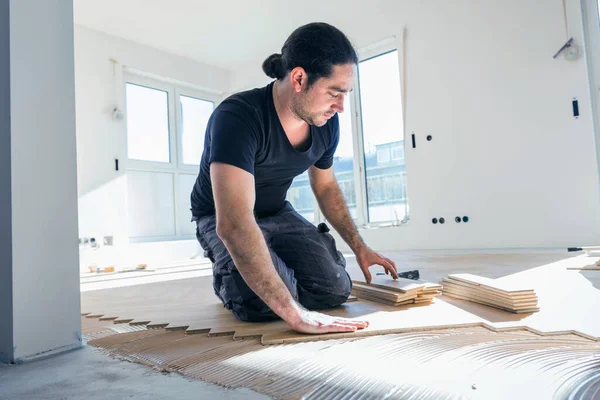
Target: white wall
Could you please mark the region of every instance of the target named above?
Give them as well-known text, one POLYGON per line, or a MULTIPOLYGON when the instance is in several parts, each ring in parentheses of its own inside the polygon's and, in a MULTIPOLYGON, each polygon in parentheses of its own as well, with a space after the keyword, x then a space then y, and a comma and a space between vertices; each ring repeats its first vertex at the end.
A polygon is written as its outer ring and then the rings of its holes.
POLYGON ((162 249, 148 253, 148 246, 127 246, 128 236, 126 161, 126 136, 125 123, 112 121, 110 113, 115 104, 123 109, 123 91, 122 68, 127 67, 158 76, 173 79, 211 91, 222 92, 228 90, 230 75, 226 71, 80 26, 75 26, 75 56, 77 123, 77 149, 80 221, 79 225, 80 237, 95 237, 102 244, 102 236, 114 236, 114 248, 102 248, 98 251, 92 251, 88 248, 82 249, 81 258, 83 269, 93 261, 99 265, 114 263, 115 259, 131 258, 132 262, 146 262, 160 258, 178 258, 180 253, 191 254, 196 250, 196 244, 193 240, 174 245, 172 251, 162 245, 154 247, 162 249), (115 158, 119 158, 119 171, 115 170, 115 158), (119 64, 115 66, 108 59, 115 59, 119 64))
POLYGON ((10 0, 11 146, 12 258, 14 361, 22 360, 81 346, 80 296, 78 288, 77 213, 77 198, 73 34, 73 1, 51 0, 24 1, 10 0))
MULTIPOLYGON (((358 48, 393 35, 400 35, 402 26, 406 26, 406 129, 417 134, 417 149, 407 146, 408 193, 411 212, 410 224, 401 227, 362 231, 366 241, 378 249, 409 248, 472 248, 576 246, 597 243, 600 233, 600 218, 597 170, 585 60, 570 61, 551 58, 566 41, 562 2, 558 0, 542 2, 534 0, 514 1, 497 0, 483 2, 438 0, 422 2, 402 1, 383 11, 378 23, 365 26, 358 21, 339 21, 336 25, 346 32, 358 48), (574 120, 571 111, 571 99, 578 98, 581 117, 574 120), (455 224, 454 217, 465 215, 472 219, 468 224, 455 224), (443 216, 448 222, 443 225, 432 225, 431 218, 443 216), (424 140, 429 133, 434 137, 432 142, 424 140)), ((261 60, 255 60, 234 74, 231 91, 268 82, 260 71, 261 60)), ((567 0, 570 34, 579 44, 583 43, 578 0, 567 0)))

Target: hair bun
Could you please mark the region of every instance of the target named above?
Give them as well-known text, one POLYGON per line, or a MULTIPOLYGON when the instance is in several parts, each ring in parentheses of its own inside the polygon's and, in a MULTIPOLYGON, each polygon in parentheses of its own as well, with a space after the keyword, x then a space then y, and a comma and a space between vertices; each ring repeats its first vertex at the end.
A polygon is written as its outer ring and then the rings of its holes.
POLYGON ((277 79, 281 79, 286 76, 286 71, 283 63, 282 54, 275 53, 268 57, 263 63, 262 68, 266 75, 272 78, 277 79))

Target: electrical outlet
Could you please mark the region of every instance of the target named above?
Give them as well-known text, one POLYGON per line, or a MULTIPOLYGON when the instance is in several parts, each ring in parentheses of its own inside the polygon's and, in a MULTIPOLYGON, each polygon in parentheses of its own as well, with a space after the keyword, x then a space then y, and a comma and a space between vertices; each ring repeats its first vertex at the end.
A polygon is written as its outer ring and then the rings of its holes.
POLYGON ((104 236, 103 239, 103 244, 106 246, 112 246, 113 244, 113 236, 104 236))

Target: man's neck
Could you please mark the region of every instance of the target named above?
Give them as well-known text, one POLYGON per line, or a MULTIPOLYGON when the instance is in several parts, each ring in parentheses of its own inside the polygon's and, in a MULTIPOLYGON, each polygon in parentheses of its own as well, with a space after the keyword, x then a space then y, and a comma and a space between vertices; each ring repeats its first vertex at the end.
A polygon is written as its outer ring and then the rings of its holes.
POLYGON ((291 107, 291 88, 284 83, 276 81, 273 87, 273 99, 276 111, 278 115, 281 124, 287 134, 295 136, 300 132, 307 132, 308 128, 308 124, 292 112, 291 107))

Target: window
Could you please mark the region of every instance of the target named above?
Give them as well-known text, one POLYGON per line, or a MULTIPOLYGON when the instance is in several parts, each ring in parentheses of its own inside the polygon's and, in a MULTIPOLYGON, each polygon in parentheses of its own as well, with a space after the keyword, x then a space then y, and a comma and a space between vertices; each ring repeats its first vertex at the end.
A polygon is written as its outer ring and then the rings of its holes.
POLYGON ((146 87, 130 83, 126 83, 126 91, 128 155, 130 159, 170 163, 170 135, 168 105, 168 95, 166 91, 146 87))
POLYGON ((344 100, 344 111, 338 115, 340 126, 340 137, 337 149, 334 155, 334 170, 336 178, 347 204, 348 208, 353 219, 357 219, 356 191, 354 174, 355 170, 353 141, 352 118, 350 96, 348 93, 344 100))
POLYGON ((390 160, 390 149, 388 148, 383 148, 385 149, 381 149, 377 150, 377 164, 384 164, 389 162, 390 160))
POLYGON ((403 132, 400 75, 398 56, 398 52, 394 50, 359 62, 359 82, 362 131, 365 165, 365 177, 367 184, 367 210, 368 222, 398 221, 406 217, 405 180, 405 166, 403 152, 403 132))
POLYGON ((195 226, 191 221, 190 196, 198 171, 198 167, 203 152, 205 131, 208 120, 218 100, 216 96, 184 86, 169 83, 132 74, 125 74, 125 93, 127 141, 127 174, 130 242, 137 242, 194 238, 195 226))
POLYGON ((214 108, 213 102, 187 96, 181 95, 179 97, 180 105, 182 133, 182 163, 188 165, 198 165, 204 148, 204 135, 208 120, 214 108))
POLYGON ((400 145, 392 147, 391 152, 391 159, 396 161, 400 160, 404 160, 404 150, 403 145, 400 145))

